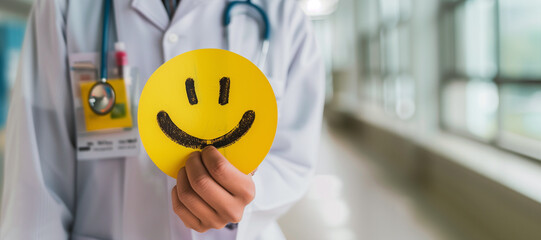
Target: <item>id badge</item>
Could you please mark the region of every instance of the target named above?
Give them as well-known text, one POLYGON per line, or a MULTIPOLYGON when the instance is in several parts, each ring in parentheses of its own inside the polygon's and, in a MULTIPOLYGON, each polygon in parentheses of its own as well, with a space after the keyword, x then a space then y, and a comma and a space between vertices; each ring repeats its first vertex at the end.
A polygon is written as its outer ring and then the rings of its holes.
POLYGON ((124 66, 122 71, 117 71, 114 59, 114 54, 109 56, 108 76, 112 76, 106 81, 113 87, 116 97, 114 107, 110 112, 104 115, 99 115, 90 109, 89 96, 91 88, 97 83, 99 78, 98 71, 100 65, 98 53, 77 53, 69 55, 70 73, 70 78, 72 90, 72 98, 75 116, 77 140, 77 147, 76 151, 78 160, 88 160, 137 156, 140 148, 136 117, 136 107, 132 99, 137 98, 136 93, 136 85, 137 71, 124 66), (123 73, 121 77, 119 72, 123 73))

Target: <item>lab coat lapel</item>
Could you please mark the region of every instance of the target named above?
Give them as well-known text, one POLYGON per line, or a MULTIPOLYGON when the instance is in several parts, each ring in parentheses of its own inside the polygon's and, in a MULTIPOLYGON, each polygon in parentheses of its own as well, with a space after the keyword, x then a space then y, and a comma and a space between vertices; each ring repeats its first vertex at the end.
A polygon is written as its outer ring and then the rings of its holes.
POLYGON ((131 6, 133 8, 138 12, 144 17, 154 24, 155 26, 164 31, 168 28, 169 22, 169 18, 164 6, 161 1, 157 0, 152 1, 150 0, 133 0, 131 6))

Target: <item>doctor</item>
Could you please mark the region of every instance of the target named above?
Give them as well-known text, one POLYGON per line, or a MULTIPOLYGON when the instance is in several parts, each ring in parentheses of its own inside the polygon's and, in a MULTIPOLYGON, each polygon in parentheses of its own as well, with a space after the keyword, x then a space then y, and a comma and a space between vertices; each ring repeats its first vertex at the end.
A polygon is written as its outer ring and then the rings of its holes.
MULTIPOLYGON (((8 119, 3 193, 1 202, 0 239, 179 239, 284 239, 275 220, 304 195, 315 169, 324 94, 324 70, 308 20, 293 0, 253 0, 268 16, 272 30, 268 55, 263 71, 269 79, 278 102, 279 116, 277 133, 271 151, 253 176, 239 175, 218 152, 211 148, 192 155, 185 171, 195 171, 198 177, 208 175, 208 191, 201 192, 189 179, 179 178, 179 182, 165 175, 157 168, 143 151, 140 156, 86 161, 78 160, 75 153, 76 137, 68 65, 69 54, 99 51, 103 1, 36 0, 29 20, 8 119), (211 213, 205 203, 215 206, 232 206, 223 210, 231 214, 211 213), (239 199, 204 193, 228 190, 239 199), (201 206, 179 207, 190 196, 201 206), (219 167, 200 165, 209 159, 222 161, 219 167), (210 176, 215 169, 222 169, 224 178, 210 176), (240 184, 229 186, 225 179, 237 179, 240 184), (224 223, 239 222, 224 227, 224 223)), ((114 0, 114 28, 120 41, 125 42, 130 65, 139 68, 139 85, 143 86, 153 71, 165 61, 187 51, 203 48, 221 48, 236 52, 254 61, 259 53, 261 23, 239 6, 233 16, 227 40, 221 19, 228 0, 182 0, 170 16, 161 0, 114 0)))

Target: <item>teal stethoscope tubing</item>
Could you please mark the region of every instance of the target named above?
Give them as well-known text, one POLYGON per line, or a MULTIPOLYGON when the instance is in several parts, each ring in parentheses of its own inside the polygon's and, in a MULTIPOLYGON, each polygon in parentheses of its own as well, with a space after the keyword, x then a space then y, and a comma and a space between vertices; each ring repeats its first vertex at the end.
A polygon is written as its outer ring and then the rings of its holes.
MULTIPOLYGON (((261 34, 261 39, 263 40, 261 46, 261 51, 259 57, 257 61, 259 67, 262 68, 264 65, 268 54, 269 46, 270 35, 271 33, 270 22, 267 15, 263 9, 257 5, 252 2, 252 0, 240 1, 232 1, 227 4, 224 11, 223 22, 223 26, 227 29, 231 21, 232 15, 232 10, 237 6, 245 5, 253 9, 261 16, 263 23, 264 30, 261 34)), ((172 7, 169 0, 165 0, 164 3, 167 12, 170 18, 172 18, 173 9, 176 9, 176 0, 172 1, 173 5, 172 7)), ((228 33, 226 30, 226 39, 228 39, 228 33)))
POLYGON ((263 23, 264 28, 261 36, 262 40, 260 55, 256 61, 259 68, 263 69, 264 65, 265 65, 269 49, 271 30, 270 22, 267 15, 263 9, 252 2, 252 0, 248 0, 244 1, 232 1, 228 3, 224 11, 223 25, 226 30, 226 39, 228 39, 228 25, 230 24, 232 16, 231 14, 233 9, 237 6, 245 5, 253 9, 261 16, 263 23))
POLYGON ((231 20, 231 13, 234 7, 236 6, 245 5, 257 11, 260 15, 262 17, 264 29, 262 36, 263 41, 268 41, 270 38, 271 29, 270 28, 270 22, 267 15, 263 9, 252 2, 252 0, 247 0, 245 1, 233 1, 228 4, 225 9, 223 23, 224 27, 226 27, 230 24, 231 20))
POLYGON ((101 57, 100 76, 100 78, 102 82, 106 82, 107 80, 107 57, 108 39, 108 35, 110 12, 112 1, 110 0, 104 0, 104 11, 102 31, 101 57))

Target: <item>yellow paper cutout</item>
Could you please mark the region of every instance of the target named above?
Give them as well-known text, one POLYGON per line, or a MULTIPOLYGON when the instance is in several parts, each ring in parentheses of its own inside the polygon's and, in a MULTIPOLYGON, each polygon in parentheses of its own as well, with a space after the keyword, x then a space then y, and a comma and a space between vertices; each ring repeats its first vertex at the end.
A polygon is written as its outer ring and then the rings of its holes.
POLYGON ((115 105, 112 111, 105 115, 98 115, 91 110, 88 100, 91 88, 97 82, 88 82, 80 83, 81 94, 85 119, 86 129, 88 131, 111 129, 118 128, 132 128, 132 119, 129 102, 127 101, 127 97, 125 85, 123 79, 111 79, 106 81, 114 88, 116 98, 115 105))
POLYGON ((267 79, 258 67, 242 56, 225 50, 215 49, 199 49, 182 54, 166 62, 155 71, 147 82, 140 97, 138 112, 138 123, 141 139, 146 151, 154 163, 167 175, 176 178, 178 172, 185 164, 186 158, 191 152, 198 151, 206 145, 213 145, 236 167, 242 172, 247 174, 255 170, 269 152, 275 135, 277 124, 277 106, 273 90, 267 79))

